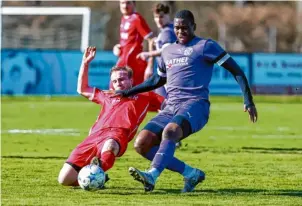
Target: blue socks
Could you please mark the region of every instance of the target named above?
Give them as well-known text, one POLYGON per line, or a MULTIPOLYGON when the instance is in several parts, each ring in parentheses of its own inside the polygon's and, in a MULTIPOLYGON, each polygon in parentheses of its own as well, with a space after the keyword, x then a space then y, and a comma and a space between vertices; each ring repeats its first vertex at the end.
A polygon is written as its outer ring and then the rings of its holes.
MULTIPOLYGON (((174 157, 170 160, 170 161, 166 168, 172 171, 177 172, 182 175, 185 169, 185 163, 178 159, 174 157)), ((159 146, 153 146, 145 156, 148 160, 153 161, 154 158, 159 148, 159 146)))
POLYGON ((192 175, 192 173, 194 170, 195 169, 188 165, 185 165, 185 168, 183 173, 181 174, 186 178, 190 178, 192 175))
POLYGON ((166 139, 164 139, 161 143, 159 148, 151 164, 151 167, 155 169, 152 170, 152 168, 150 173, 151 173, 155 181, 160 174, 170 163, 173 158, 176 146, 174 141, 166 139))

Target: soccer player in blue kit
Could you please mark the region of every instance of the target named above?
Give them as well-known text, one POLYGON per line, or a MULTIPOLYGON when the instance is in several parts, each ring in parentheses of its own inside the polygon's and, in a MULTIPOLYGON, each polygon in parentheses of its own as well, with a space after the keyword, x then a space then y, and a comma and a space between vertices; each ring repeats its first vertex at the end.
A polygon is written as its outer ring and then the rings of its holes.
POLYGON ((168 96, 166 105, 162 111, 150 121, 138 135, 134 145, 137 152, 152 161, 150 169, 144 172, 132 167, 129 168, 129 172, 135 179, 143 184, 146 191, 153 191, 157 179, 165 168, 179 173, 184 176, 184 187, 181 192, 192 192, 196 185, 205 179, 205 174, 202 170, 192 167, 180 160, 174 157, 175 147, 175 143, 202 129, 208 121, 210 108, 209 95, 209 85, 212 75, 213 67, 215 63, 230 71, 241 88, 244 98, 244 111, 248 112, 250 120, 254 123, 257 121, 258 115, 248 83, 245 75, 233 58, 213 40, 197 37, 194 33, 196 26, 193 14, 188 10, 181 10, 175 15, 174 22, 174 31, 177 37, 177 42, 164 48, 161 54, 162 61, 158 68, 157 73, 141 84, 128 90, 120 91, 115 91, 113 96, 130 96, 135 94, 152 90, 161 86, 166 83, 168 96))
MULTIPOLYGON (((136 58, 142 58, 140 59, 146 60, 150 57, 156 57, 157 65, 160 64, 161 59, 160 56, 163 49, 167 46, 175 42, 177 39, 173 29, 173 24, 170 19, 170 8, 167 4, 163 3, 159 2, 161 3, 156 3, 153 8, 153 13, 154 21, 159 29, 160 31, 154 42, 155 44, 156 50, 146 52, 142 52, 136 56, 138 57, 136 58)), ((166 98, 166 90, 164 86, 161 87, 156 89, 155 92, 160 95, 166 98)))

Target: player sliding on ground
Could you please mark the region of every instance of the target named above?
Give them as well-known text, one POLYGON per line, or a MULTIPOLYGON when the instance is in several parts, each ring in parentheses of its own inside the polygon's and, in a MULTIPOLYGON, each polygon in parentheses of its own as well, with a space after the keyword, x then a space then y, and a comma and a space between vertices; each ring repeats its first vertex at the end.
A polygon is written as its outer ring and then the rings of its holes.
POLYGON ((116 91, 113 97, 118 95, 126 97, 132 95, 152 90, 166 84, 167 92, 167 100, 166 105, 162 111, 148 123, 145 127, 139 134, 135 142, 135 148, 137 152, 152 161, 151 167, 147 172, 143 172, 133 167, 129 168, 130 174, 144 185, 145 191, 153 191, 157 179, 165 168, 167 168, 183 175, 185 180, 183 192, 192 192, 196 185, 205 179, 205 174, 202 170, 192 167, 180 160, 174 157, 175 147, 175 143, 202 129, 208 121, 210 108, 209 95, 209 85, 212 75, 213 67, 215 63, 230 71, 240 86, 244 96, 244 111, 248 111, 251 122, 257 122, 257 112, 247 80, 244 73, 230 55, 214 41, 210 39, 206 39, 195 36, 194 32, 196 28, 193 14, 187 10, 182 10, 177 13, 174 19, 174 29, 177 39, 176 43, 170 45, 164 48, 161 53, 161 64, 159 64, 157 73, 143 83, 129 90, 120 91, 116 91))
MULTIPOLYGON (((60 172, 58 178, 58 182, 63 185, 70 186, 78 186, 77 177, 81 168, 89 164, 97 164, 105 171, 109 170, 114 164, 116 157, 121 157, 126 150, 129 141, 133 139, 139 126, 145 117, 148 110, 153 111, 159 110, 164 98, 153 92, 149 92, 124 98, 117 97, 112 99, 109 94, 97 88, 93 88, 88 85, 88 73, 89 63, 94 59, 96 52, 96 47, 88 47, 84 54, 78 78, 77 92, 91 101, 102 106, 102 109, 96 121, 90 130, 89 134, 71 153, 60 172)), ((110 76, 113 87, 116 90, 131 89, 133 80, 132 77, 132 69, 125 67, 113 67, 110 72, 110 76)))

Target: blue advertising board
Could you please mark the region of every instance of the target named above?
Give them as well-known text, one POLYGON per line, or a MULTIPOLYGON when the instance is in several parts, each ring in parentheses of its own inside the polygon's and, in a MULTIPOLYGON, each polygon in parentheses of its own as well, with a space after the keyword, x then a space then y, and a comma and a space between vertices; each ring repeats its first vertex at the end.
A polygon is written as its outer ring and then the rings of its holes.
MULTIPOLYGON (((62 51, 40 50, 1 50, 1 94, 21 95, 32 94, 62 95, 64 94, 71 95, 76 94, 77 78, 82 59, 82 53, 79 51, 62 51)), ((104 89, 108 89, 109 81, 109 74, 110 68, 116 63, 116 57, 110 52, 102 51, 98 51, 96 56, 90 66, 89 73, 89 85, 104 89)))
POLYGON ((268 86, 272 85, 277 86, 298 85, 302 85, 302 54, 273 54, 257 53, 252 55, 253 75, 252 83, 255 85, 263 85, 268 86))

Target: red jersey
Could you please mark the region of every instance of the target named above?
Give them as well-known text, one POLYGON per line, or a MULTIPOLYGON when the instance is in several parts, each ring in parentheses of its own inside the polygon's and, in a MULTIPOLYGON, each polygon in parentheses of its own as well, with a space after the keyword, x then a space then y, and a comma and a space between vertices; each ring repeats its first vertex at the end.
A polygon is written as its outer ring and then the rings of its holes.
POLYGON ((147 38, 152 35, 152 32, 150 28, 144 19, 140 14, 135 12, 135 13, 125 17, 125 16, 122 17, 120 27, 120 36, 121 54, 120 59, 127 61, 128 57, 133 53, 137 54, 143 51, 143 47, 142 46, 143 40, 147 38))
POLYGON ((98 104, 102 105, 102 109, 95 123, 90 130, 90 135, 98 132, 105 128, 123 128, 129 131, 129 141, 133 138, 139 126, 142 122, 145 117, 148 110, 160 109, 160 107, 164 99, 163 97, 153 92, 148 92, 129 97, 117 97, 111 98, 110 94, 106 94, 102 91, 96 88, 94 88, 93 94, 90 100, 98 104))

